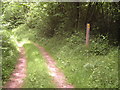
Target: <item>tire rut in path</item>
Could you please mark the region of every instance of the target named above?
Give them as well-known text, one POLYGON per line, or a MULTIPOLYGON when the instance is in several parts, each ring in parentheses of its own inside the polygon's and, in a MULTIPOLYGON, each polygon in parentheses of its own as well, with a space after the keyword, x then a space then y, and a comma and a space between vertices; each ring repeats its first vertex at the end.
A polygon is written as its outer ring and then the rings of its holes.
POLYGON ((53 82, 56 84, 57 88, 74 88, 74 86, 70 84, 66 81, 65 75, 62 73, 60 69, 56 67, 56 63, 53 58, 49 55, 49 53, 45 51, 45 49, 37 44, 34 43, 35 46, 38 47, 43 56, 46 61, 49 72, 49 73, 53 78, 53 82))
POLYGON ((2 88, 21 88, 21 87, 23 84, 24 79, 26 76, 26 62, 25 51, 24 47, 19 47, 20 51, 20 53, 19 51, 20 55, 15 68, 11 76, 10 77, 9 81, 7 82, 6 83, 4 87, 2 88))

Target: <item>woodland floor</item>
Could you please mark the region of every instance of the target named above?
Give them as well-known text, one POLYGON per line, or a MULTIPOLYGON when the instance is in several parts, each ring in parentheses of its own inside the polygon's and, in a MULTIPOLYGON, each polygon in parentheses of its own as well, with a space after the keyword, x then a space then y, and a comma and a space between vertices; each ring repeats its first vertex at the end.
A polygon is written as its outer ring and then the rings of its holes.
MULTIPOLYGON (((45 51, 45 49, 37 44, 34 43, 34 44, 40 51, 40 52, 42 55, 47 65, 48 71, 50 72, 48 72, 51 77, 52 77, 52 81, 56 86, 58 88, 74 88, 74 86, 68 83, 66 78, 65 77, 65 76, 62 72, 56 65, 56 63, 54 59, 50 56, 48 52, 45 51)), ((25 51, 24 47, 20 47, 20 56, 18 60, 18 62, 15 68, 15 69, 12 74, 9 80, 5 85, 4 88, 21 88, 24 83, 24 80, 26 76, 27 78, 27 73, 26 75, 27 69, 26 70, 27 64, 26 63, 27 59, 26 61, 25 51)), ((39 67, 38 69, 40 69, 39 67)))

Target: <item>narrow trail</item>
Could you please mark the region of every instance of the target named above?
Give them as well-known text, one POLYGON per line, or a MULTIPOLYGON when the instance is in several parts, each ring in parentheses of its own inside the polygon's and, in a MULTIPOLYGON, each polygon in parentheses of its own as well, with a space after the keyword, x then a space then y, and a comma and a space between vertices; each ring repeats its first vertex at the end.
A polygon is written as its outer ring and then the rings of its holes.
POLYGON ((53 58, 49 55, 49 53, 45 51, 45 49, 37 44, 34 43, 35 46, 39 48, 39 49, 46 61, 49 72, 49 73, 53 78, 53 82, 56 84, 57 88, 74 88, 74 86, 70 84, 66 81, 65 75, 62 73, 60 69, 56 67, 56 63, 53 58))
POLYGON ((17 63, 15 69, 10 77, 9 81, 7 82, 3 88, 19 88, 23 85, 23 81, 26 76, 26 63, 25 50, 23 47, 18 48, 20 49, 20 55, 17 63))

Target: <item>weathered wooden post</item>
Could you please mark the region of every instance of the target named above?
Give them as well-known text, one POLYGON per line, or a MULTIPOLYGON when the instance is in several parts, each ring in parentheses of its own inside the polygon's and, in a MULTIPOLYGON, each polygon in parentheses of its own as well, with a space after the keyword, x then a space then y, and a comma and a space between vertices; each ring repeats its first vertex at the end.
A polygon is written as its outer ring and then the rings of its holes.
POLYGON ((90 46, 89 45, 89 37, 90 29, 90 25, 91 24, 87 23, 86 32, 86 47, 90 46))

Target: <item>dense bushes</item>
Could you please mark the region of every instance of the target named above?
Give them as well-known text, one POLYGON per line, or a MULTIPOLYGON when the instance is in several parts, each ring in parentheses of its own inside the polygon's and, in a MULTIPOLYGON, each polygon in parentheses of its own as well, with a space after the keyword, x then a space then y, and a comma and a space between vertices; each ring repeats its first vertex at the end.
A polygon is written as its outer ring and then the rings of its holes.
POLYGON ((109 44, 109 42, 108 38, 102 35, 99 35, 99 36, 93 39, 91 39, 91 44, 89 49, 89 53, 91 53, 95 55, 107 55, 108 54, 111 47, 109 44))
POLYGON ((3 14, 1 17, 3 20, 2 19, 2 23, 4 27, 4 28, 8 29, 12 29, 15 28, 20 25, 25 23, 26 17, 25 19, 26 16, 24 15, 28 12, 29 8, 26 4, 22 4, 15 2, 17 3, 4 3, 2 4, 3 14))
POLYGON ((14 46, 13 41, 12 43, 8 34, 6 35, 2 33, 3 34, 2 43, 2 78, 3 82, 2 82, 4 86, 5 83, 9 78, 12 72, 15 67, 16 62, 18 57, 18 49, 17 51, 15 44, 14 46))

